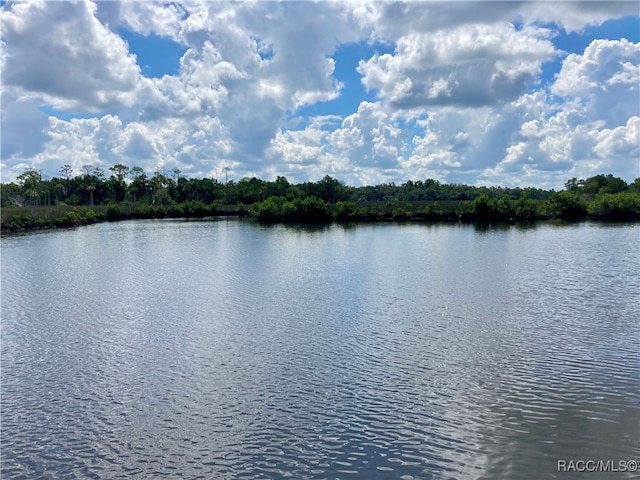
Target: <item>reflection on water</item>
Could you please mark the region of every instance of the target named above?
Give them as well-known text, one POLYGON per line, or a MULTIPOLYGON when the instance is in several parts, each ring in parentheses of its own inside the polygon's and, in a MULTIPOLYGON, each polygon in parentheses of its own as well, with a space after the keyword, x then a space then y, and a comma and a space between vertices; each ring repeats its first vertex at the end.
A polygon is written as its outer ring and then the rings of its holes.
MULTIPOLYGON (((169 220, 116 223, 2 239, 1 478, 403 478, 475 478, 502 479, 575 478, 575 474, 557 472, 557 460, 599 459, 638 460, 639 392, 638 311, 640 286, 637 226, 581 224, 562 226, 479 228, 456 225, 372 225, 316 227, 259 226, 234 220, 199 222, 169 220)), ((617 474, 611 478, 632 478, 631 473, 617 474)))

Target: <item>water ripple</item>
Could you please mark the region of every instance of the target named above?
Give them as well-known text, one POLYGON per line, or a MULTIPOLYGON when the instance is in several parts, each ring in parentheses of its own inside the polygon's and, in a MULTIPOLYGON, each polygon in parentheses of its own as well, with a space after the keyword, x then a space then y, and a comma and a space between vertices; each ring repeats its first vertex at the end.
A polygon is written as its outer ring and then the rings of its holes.
POLYGON ((361 227, 347 231, 337 227, 320 232, 277 227, 265 229, 238 222, 162 222, 103 224, 72 231, 22 237, 2 243, 1 473, 3 478, 305 478, 495 479, 557 477, 556 460, 580 455, 616 459, 637 459, 637 427, 640 417, 637 330, 639 260, 621 230, 589 226, 477 233, 470 227, 361 227))

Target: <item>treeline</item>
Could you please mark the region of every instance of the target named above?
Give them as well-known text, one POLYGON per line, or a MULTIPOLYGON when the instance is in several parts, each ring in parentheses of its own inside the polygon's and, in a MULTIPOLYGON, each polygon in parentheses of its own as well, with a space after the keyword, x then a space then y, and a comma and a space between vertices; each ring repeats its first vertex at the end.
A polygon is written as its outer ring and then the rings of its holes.
POLYGON ((514 200, 524 197, 540 200, 549 198, 551 191, 531 188, 478 187, 460 184, 445 184, 433 179, 422 181, 408 181, 400 185, 392 184, 358 187, 347 186, 330 176, 325 176, 321 181, 293 184, 281 175, 274 181, 267 181, 256 178, 244 178, 237 182, 233 181, 221 182, 214 178, 185 178, 179 169, 169 171, 159 170, 149 177, 141 167, 130 168, 120 163, 109 168, 110 176, 101 168, 83 166, 81 174, 75 175, 70 165, 64 165, 60 170, 60 176, 46 179, 39 170, 28 169, 17 177, 17 182, 2 184, 1 206, 80 205, 102 205, 125 202, 166 205, 191 201, 198 201, 209 204, 217 201, 222 204, 249 205, 274 197, 289 197, 301 199, 313 196, 333 205, 340 201, 363 202, 399 202, 455 200, 459 201, 472 200, 481 195, 491 198, 506 198, 514 200))
POLYGON ((223 214, 247 214, 259 221, 455 220, 470 221, 508 221, 529 222, 544 218, 640 219, 640 177, 630 184, 612 175, 599 175, 583 180, 573 178, 566 183, 563 191, 523 188, 479 187, 461 184, 445 184, 433 179, 359 187, 348 186, 328 175, 319 181, 293 184, 280 175, 275 181, 266 181, 253 177, 221 182, 214 178, 185 178, 177 168, 168 172, 159 170, 149 177, 142 168, 117 164, 110 168, 109 176, 100 168, 85 166, 78 176, 68 164, 63 166, 58 177, 46 178, 37 170, 29 169, 18 176, 16 182, 1 184, 2 230, 66 225, 127 218, 190 217, 223 214))
POLYGON ((451 201, 368 202, 338 201, 334 206, 316 197, 308 197, 302 200, 288 197, 271 197, 264 201, 256 203, 249 207, 248 212, 254 219, 267 222, 311 221, 448 221, 513 222, 528 223, 543 219, 574 219, 587 218, 605 220, 640 220, 640 193, 634 192, 603 193, 589 199, 565 191, 552 193, 547 200, 536 200, 525 196, 514 200, 507 197, 495 198, 482 194, 473 200, 451 201))

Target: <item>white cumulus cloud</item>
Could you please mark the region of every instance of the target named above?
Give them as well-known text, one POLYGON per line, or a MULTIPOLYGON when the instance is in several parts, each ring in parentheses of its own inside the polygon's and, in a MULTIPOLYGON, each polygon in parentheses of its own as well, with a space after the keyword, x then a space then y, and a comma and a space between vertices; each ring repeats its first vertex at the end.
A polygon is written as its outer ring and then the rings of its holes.
POLYGON ((474 24, 450 30, 409 34, 400 38, 394 53, 375 56, 367 61, 361 61, 358 70, 363 76, 362 81, 367 88, 376 90, 381 98, 396 106, 408 108, 423 105, 463 105, 477 106, 504 102, 520 96, 540 73, 542 63, 553 58, 556 52, 546 30, 533 28, 517 30, 511 25, 490 25, 474 24))
POLYGON ((109 30, 95 18, 95 4, 88 2, 49 2, 36 0, 32 2, 6 4, 1 16, 2 35, 9 53, 5 58, 3 69, 3 85, 17 89, 25 96, 40 98, 53 107, 80 113, 98 111, 123 105, 131 105, 135 100, 134 94, 140 78, 140 69, 123 40, 109 30))
POLYGON ((100 166, 105 169, 116 163, 141 166, 148 171, 176 166, 189 175, 219 176, 224 167, 231 167, 236 180, 250 174, 270 179, 285 173, 300 181, 331 175, 355 184, 433 177, 452 182, 561 186, 568 177, 611 172, 630 180, 639 175, 637 139, 640 114, 640 49, 632 40, 589 37, 588 47, 570 54, 559 48, 557 39, 572 31, 575 38, 590 34, 586 28, 629 15, 638 16, 637 6, 632 2, 233 2, 37 1, 5 4, 0 8, 2 88, 2 177, 9 180, 31 165, 53 176, 63 164, 100 166), (146 78, 123 32, 133 32, 150 45, 158 36, 180 44, 181 57, 163 77, 146 78), (339 56, 360 51, 358 59, 339 56), (555 78, 547 72, 559 68, 555 78))

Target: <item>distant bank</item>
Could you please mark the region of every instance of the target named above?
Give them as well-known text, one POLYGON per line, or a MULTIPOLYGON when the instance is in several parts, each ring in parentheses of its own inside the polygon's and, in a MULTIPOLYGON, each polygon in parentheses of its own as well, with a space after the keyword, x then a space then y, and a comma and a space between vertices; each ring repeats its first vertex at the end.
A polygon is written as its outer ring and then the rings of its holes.
POLYGON ((80 176, 45 180, 38 171, 28 170, 18 177, 18 183, 1 184, 0 228, 2 233, 75 226, 105 221, 142 218, 197 218, 226 215, 247 216, 259 222, 325 222, 432 221, 529 223, 544 219, 640 220, 640 177, 630 184, 612 175, 598 175, 584 180, 572 179, 566 182, 564 191, 521 188, 486 187, 442 184, 435 180, 408 181, 401 185, 385 184, 374 186, 350 187, 327 175, 318 182, 291 184, 283 176, 271 181, 249 178, 221 183, 214 179, 169 178, 159 173, 150 178, 134 168, 136 175, 129 179, 120 167, 107 179, 99 168, 80 176))

